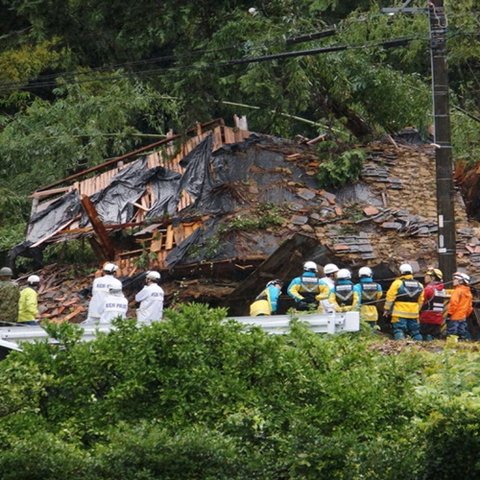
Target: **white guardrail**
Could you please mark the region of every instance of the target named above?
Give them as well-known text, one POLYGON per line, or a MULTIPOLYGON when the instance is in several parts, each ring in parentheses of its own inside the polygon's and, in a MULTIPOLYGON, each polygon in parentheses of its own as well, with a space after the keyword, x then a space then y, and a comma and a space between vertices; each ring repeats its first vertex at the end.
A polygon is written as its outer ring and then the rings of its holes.
MULTIPOLYGON (((259 327, 269 334, 287 334, 290 330, 290 323, 293 318, 297 318, 308 326, 314 333, 327 333, 332 334, 344 332, 355 332, 360 330, 359 312, 347 312, 346 313, 328 314, 307 314, 295 316, 285 315, 260 316, 256 317, 243 316, 237 317, 228 317, 227 320, 234 320, 246 327, 259 327)), ((53 338, 49 337, 46 331, 40 326, 26 326, 18 326, 0 327, 0 348, 11 350, 22 351, 21 342, 33 342, 41 340, 46 340, 50 343, 59 343, 53 338)), ((90 341, 94 339, 99 332, 108 333, 112 328, 107 325, 103 326, 87 325, 80 325, 84 331, 82 338, 83 341, 90 341)))
POLYGON ((290 330, 290 323, 293 318, 297 318, 308 326, 314 333, 327 333, 332 334, 344 332, 354 332, 359 331, 360 327, 359 312, 344 312, 346 313, 320 314, 313 313, 309 314, 287 315, 278 315, 251 317, 247 316, 233 317, 228 317, 246 326, 256 326, 262 328, 266 333, 273 334, 287 334, 290 330))

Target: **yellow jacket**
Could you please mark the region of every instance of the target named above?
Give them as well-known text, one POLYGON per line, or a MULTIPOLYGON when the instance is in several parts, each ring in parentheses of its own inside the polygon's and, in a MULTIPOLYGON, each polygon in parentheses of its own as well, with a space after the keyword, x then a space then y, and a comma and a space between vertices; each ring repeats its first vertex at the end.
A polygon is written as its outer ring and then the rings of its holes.
POLYGON ((424 297, 423 287, 420 282, 416 281, 411 274, 407 274, 401 276, 394 281, 388 290, 386 294, 385 311, 391 311, 392 315, 392 323, 398 322, 400 318, 418 320, 420 309, 423 303, 424 297))
POLYGON ((18 322, 23 322, 36 320, 38 313, 38 294, 32 287, 27 287, 20 291, 20 295, 18 309, 18 322))
POLYGON ((354 290, 354 287, 351 281, 343 280, 338 280, 336 283, 334 288, 330 290, 329 302, 332 306, 336 312, 343 312, 354 311, 358 310, 359 304, 359 297, 358 292, 354 290), (342 305, 338 302, 337 293, 336 289, 341 289, 342 287, 346 287, 349 294, 350 295, 348 299, 349 304, 342 305))

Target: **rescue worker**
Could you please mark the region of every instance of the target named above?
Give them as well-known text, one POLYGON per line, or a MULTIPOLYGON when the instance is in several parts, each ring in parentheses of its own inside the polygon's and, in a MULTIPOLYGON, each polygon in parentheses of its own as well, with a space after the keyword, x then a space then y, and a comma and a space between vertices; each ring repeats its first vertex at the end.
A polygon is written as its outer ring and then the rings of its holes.
POLYGON ((339 270, 336 264, 330 263, 324 266, 323 269, 324 276, 321 279, 320 283, 326 286, 328 293, 325 299, 321 300, 321 311, 327 313, 333 312, 334 310, 333 306, 329 303, 329 297, 330 291, 334 288, 336 275, 339 270))
POLYGON ((351 280, 351 272, 347 269, 341 269, 337 271, 334 287, 330 290, 329 301, 335 312, 345 312, 357 310, 359 305, 359 298, 358 293, 354 290, 354 286, 351 280))
POLYGON ((443 315, 445 304, 447 299, 443 281, 443 275, 442 271, 436 268, 428 268, 425 273, 424 280, 424 299, 419 318, 420 322, 420 332, 424 340, 429 341, 440 338, 441 334, 441 329, 443 322, 443 315))
POLYGON ((264 290, 257 296, 255 300, 250 306, 250 316, 254 316, 271 315, 277 312, 278 300, 281 294, 281 290, 283 284, 281 280, 276 279, 268 282, 264 290))
POLYGON ((405 263, 399 266, 400 276, 394 280, 387 292, 386 297, 384 316, 391 319, 394 339, 398 340, 404 339, 408 332, 414 340, 423 340, 420 333, 419 316, 420 308, 423 303, 424 294, 422 284, 413 278, 413 270, 410 264, 405 263))
POLYGON ((92 296, 89 305, 86 323, 89 324, 98 324, 101 314, 101 309, 103 308, 104 300, 109 291, 110 285, 114 284, 115 277, 115 273, 119 268, 113 263, 108 262, 103 265, 103 275, 95 279, 92 286, 92 296))
POLYGON ((318 269, 316 263, 312 261, 308 261, 304 263, 302 275, 293 279, 290 283, 287 290, 288 295, 295 300, 295 309, 301 311, 312 311, 317 309, 321 300, 328 298, 329 289, 321 280, 317 275, 318 269))
POLYGON ((8 267, 4 267, 0 269, 0 323, 4 322, 8 324, 15 323, 18 313, 18 306, 20 294, 20 290, 17 284, 12 281, 13 271, 8 267))
POLYGON ((18 323, 25 325, 37 325, 37 318, 39 313, 38 308, 38 295, 37 291, 39 287, 40 279, 37 275, 30 275, 27 280, 27 286, 23 289, 20 292, 18 307, 18 323))
POLYGON ((139 308, 137 310, 137 322, 140 324, 147 324, 152 322, 161 320, 163 316, 164 292, 159 284, 161 277, 160 273, 156 271, 148 271, 146 277, 146 283, 142 290, 138 292, 135 298, 135 302, 140 302, 139 308))
POLYGON ((454 287, 447 310, 447 336, 456 335, 462 339, 468 339, 469 335, 467 321, 467 317, 473 312, 472 301, 472 294, 469 286, 470 282, 470 278, 467 274, 460 272, 455 272, 453 275, 453 287, 454 287))
POLYGON ((110 325, 113 320, 119 317, 123 319, 127 318, 128 302, 122 291, 122 282, 115 278, 109 283, 108 292, 105 296, 100 311, 99 326, 105 326, 110 325))
POLYGON ((377 301, 381 298, 383 293, 381 285, 378 283, 373 281, 373 271, 368 267, 361 267, 358 272, 360 282, 354 285, 354 290, 358 295, 360 306, 360 320, 368 323, 373 331, 377 327, 378 316, 377 301))

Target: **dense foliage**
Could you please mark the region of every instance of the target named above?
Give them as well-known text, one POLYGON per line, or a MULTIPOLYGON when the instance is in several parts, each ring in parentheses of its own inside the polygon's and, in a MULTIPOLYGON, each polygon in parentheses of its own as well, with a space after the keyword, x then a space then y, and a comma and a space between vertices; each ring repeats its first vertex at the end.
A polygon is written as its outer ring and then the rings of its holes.
POLYGON ((49 331, 61 340, 60 345, 28 345, 23 353, 13 353, 0 364, 1 377, 0 434, 0 479, 193 479, 292 479, 419 479, 478 478, 480 469, 476 453, 480 447, 478 353, 444 351, 433 355, 411 350, 404 354, 386 356, 375 352, 368 337, 348 335, 330 336, 314 335, 297 322, 288 336, 269 336, 258 330, 243 333, 238 324, 224 322, 224 312, 199 305, 187 305, 176 311, 168 311, 166 321, 141 329, 132 321, 119 322, 117 330, 90 343, 78 343, 78 329, 71 325, 52 325, 49 331))
MULTIPOLYGON (((356 142, 385 131, 393 132, 406 126, 416 126, 423 132, 431 120, 431 109, 427 14, 385 16, 380 7, 403 4, 399 1, 278 0, 253 2, 241 0, 191 2, 140 0, 133 3, 125 0, 0 0, 2 11, 0 27, 0 188, 16 200, 7 229, 0 229, 0 243, 6 246, 19 236, 29 211, 24 198, 35 188, 158 137, 171 127, 180 132, 196 122, 222 116, 228 119, 233 113, 248 114, 250 129, 287 136, 298 134, 311 137, 324 133, 343 142, 356 142), (250 63, 237 63, 246 58, 341 45, 347 50, 250 63), (402 37, 409 40, 397 48, 385 49, 382 42, 402 37)), ((471 162, 477 160, 480 150, 478 77, 479 67, 478 8, 474 0, 446 1, 449 24, 449 63, 454 113, 452 117, 455 156, 471 162)), ((410 5, 424 7, 426 2, 413 1, 410 5)), ((0 217, 10 208, 1 204, 0 217)))

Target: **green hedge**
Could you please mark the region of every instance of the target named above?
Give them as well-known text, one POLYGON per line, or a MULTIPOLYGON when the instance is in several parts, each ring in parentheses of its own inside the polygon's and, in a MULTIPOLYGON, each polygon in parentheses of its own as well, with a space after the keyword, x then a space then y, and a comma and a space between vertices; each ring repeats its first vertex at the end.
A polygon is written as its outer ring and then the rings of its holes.
POLYGON ((27 346, 24 353, 13 353, 1 364, 0 479, 224 479, 363 479, 478 478, 477 454, 479 445, 477 353, 453 352, 430 354, 412 350, 396 355, 383 355, 370 347, 375 340, 361 334, 315 335, 298 322, 293 323, 291 335, 271 337, 256 329, 245 334, 238 324, 224 322, 225 311, 200 305, 183 305, 180 309, 167 311, 165 321, 139 329, 133 321, 121 321, 116 331, 88 343, 79 343, 78 327, 71 325, 51 325, 50 330, 61 342, 61 346, 40 344, 27 346))

